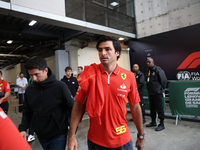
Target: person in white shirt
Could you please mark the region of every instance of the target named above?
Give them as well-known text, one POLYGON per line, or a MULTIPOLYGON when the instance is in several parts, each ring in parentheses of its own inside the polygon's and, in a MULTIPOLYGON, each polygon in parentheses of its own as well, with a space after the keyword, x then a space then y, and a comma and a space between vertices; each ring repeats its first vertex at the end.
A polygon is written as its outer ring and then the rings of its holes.
MULTIPOLYGON (((25 78, 23 72, 19 72, 21 73, 19 75, 20 77, 16 79, 16 84, 18 88, 19 101, 19 105, 22 104, 23 104, 24 98, 24 96, 25 90, 28 85, 27 79, 25 78)), ((19 112, 22 112, 22 106, 19 106, 19 112)))

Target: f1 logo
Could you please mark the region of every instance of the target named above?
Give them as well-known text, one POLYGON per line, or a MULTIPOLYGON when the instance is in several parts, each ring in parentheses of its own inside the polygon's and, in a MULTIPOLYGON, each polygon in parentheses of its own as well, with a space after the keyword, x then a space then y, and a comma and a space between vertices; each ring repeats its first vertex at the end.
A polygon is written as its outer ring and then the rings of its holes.
POLYGON ((177 69, 177 70, 182 69, 190 69, 195 68, 200 65, 200 51, 196 52, 195 52, 189 55, 180 65, 177 69))

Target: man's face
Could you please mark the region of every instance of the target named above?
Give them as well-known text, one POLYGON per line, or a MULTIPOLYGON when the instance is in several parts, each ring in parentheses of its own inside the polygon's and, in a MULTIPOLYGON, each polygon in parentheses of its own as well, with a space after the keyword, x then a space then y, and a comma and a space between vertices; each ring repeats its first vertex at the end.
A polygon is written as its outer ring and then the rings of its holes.
POLYGON ((115 51, 112 41, 108 41, 100 43, 98 48, 99 58, 102 64, 106 64, 106 65, 114 63, 116 63, 117 59, 117 56, 119 56, 119 52, 115 52, 115 51))
POLYGON ((72 71, 73 70, 67 70, 65 73, 68 78, 71 77, 72 71))
POLYGON ((147 60, 147 65, 150 69, 151 68, 155 65, 154 64, 153 58, 152 60, 151 58, 147 60))
POLYGON ((133 67, 133 71, 136 72, 139 70, 139 66, 136 64, 134 64, 133 67))
POLYGON ((81 74, 83 71, 81 68, 78 68, 78 74, 81 74))
POLYGON ((40 70, 36 69, 28 70, 30 76, 34 82, 41 82, 47 79, 48 78, 47 74, 48 72, 48 68, 45 68, 45 70, 40 70))
POLYGON ((22 72, 20 75, 20 78, 23 78, 24 76, 24 74, 22 72))

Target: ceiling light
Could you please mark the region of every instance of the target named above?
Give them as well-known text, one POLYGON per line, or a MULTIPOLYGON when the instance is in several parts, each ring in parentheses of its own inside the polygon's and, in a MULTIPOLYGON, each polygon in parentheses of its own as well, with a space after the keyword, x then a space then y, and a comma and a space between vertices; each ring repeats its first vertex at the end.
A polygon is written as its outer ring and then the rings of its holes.
POLYGON ((29 26, 33 26, 37 21, 33 20, 29 23, 29 26))
POLYGON ((125 39, 121 37, 117 40, 123 41, 121 40, 123 40, 125 39))
POLYGON ((110 3, 111 6, 116 6, 120 3, 114 2, 110 3))
POLYGON ((7 44, 9 44, 13 43, 13 40, 9 40, 8 39, 7 44))

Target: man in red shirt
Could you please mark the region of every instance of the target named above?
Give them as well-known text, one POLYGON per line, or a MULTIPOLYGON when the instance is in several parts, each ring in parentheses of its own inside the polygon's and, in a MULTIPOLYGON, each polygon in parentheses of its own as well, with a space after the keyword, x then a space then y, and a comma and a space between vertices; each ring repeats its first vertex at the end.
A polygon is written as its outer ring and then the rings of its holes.
POLYGON ((141 108, 139 104, 140 100, 134 75, 133 73, 122 68, 117 65, 117 61, 120 55, 121 51, 121 45, 115 38, 107 36, 103 36, 98 42, 96 46, 99 54, 100 64, 94 64, 85 67, 84 72, 83 72, 79 81, 79 88, 76 95, 71 117, 70 129, 69 133, 68 144, 68 150, 77 150, 77 143, 75 135, 76 128, 81 117, 86 107, 89 117, 90 115, 90 127, 88 133, 88 150, 107 150, 109 147, 109 150, 133 150, 132 142, 130 134, 128 129, 126 117, 126 108, 127 98, 128 98, 133 119, 137 128, 138 132, 138 138, 136 142, 136 147, 141 147, 138 149, 142 150, 144 145, 144 135, 141 108))
POLYGON ((21 135, 16 127, 13 123, 7 116, 0 107, 0 139, 0 150, 31 150, 31 147, 29 145, 21 135))
POLYGON ((3 80, 2 79, 2 71, 0 71, 0 106, 4 111, 6 114, 7 114, 9 106, 8 101, 8 97, 10 94, 10 86, 8 82, 3 80))

